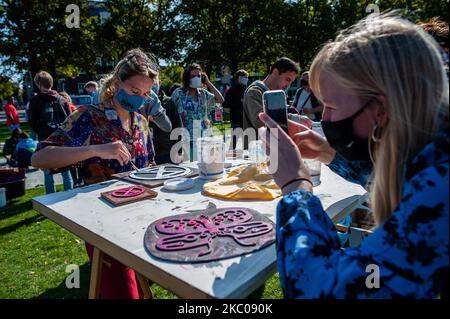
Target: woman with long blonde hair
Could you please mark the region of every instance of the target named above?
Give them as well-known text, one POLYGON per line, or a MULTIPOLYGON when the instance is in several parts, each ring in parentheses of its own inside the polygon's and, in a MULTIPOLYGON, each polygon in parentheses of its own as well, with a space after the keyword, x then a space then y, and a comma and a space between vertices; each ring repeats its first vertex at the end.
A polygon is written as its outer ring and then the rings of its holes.
MULTIPOLYGON (((154 82, 158 74, 156 63, 153 58, 138 48, 127 52, 124 57, 110 74, 101 81, 101 91, 100 104, 96 106, 91 105, 81 106, 67 118, 65 122, 48 138, 39 144, 38 151, 32 156, 32 165, 39 168, 56 169, 73 166, 81 168, 84 181, 87 185, 110 179, 113 174, 132 170, 131 160, 139 169, 154 164, 154 151, 148 124, 144 116, 136 112, 148 99, 154 82)), ((104 255, 103 260, 102 276, 100 298, 107 298, 134 299, 141 297, 142 293, 137 284, 134 271, 109 256, 104 255)), ((91 260, 93 256, 93 246, 86 243, 87 252, 91 260)))
MULTIPOLYGON (((280 278, 286 298, 383 298, 399 296, 418 298, 433 298, 447 295, 449 257, 448 253, 449 207, 449 156, 448 121, 449 89, 440 47, 429 35, 418 26, 391 13, 372 15, 339 34, 335 40, 325 45, 315 58, 311 67, 311 88, 324 105, 322 124, 326 139, 303 126, 290 123, 289 136, 279 129, 279 161, 284 163, 273 176, 285 195, 277 208, 277 250, 280 278), (370 192, 370 203, 377 229, 357 248, 341 249, 334 225, 323 210, 318 198, 312 195, 309 172, 301 158, 314 158, 329 166, 332 170, 347 179, 365 186, 370 192), (366 284, 367 266, 378 266, 381 286, 375 289, 366 284)), ((264 114, 259 117, 270 128, 277 128, 276 124, 264 114)), ((269 148, 271 129, 263 134, 269 148)))

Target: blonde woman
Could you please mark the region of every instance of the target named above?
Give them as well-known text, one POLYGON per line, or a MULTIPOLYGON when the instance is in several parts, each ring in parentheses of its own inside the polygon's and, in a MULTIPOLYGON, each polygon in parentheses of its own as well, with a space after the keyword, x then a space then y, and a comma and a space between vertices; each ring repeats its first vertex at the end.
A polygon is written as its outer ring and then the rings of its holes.
MULTIPOLYGON (((135 112, 146 102, 150 94, 152 86, 158 74, 155 62, 146 54, 140 50, 135 49, 128 52, 125 56, 117 65, 112 73, 101 82, 101 98, 99 106, 81 106, 69 116, 59 129, 39 145, 39 150, 32 156, 32 165, 41 168, 61 168, 74 165, 81 167, 85 183, 90 184, 110 179, 112 174, 132 170, 131 161, 139 168, 145 167, 153 164, 154 156, 153 146, 149 132, 148 124, 144 116, 135 112)), ((101 298, 139 298, 141 294, 136 283, 134 271, 106 255, 102 276, 101 298)), ((93 246, 86 244, 89 257, 92 258, 93 246)))
MULTIPOLYGON (((439 45, 419 27, 390 13, 377 16, 370 16, 340 34, 333 42, 326 44, 315 58, 311 68, 312 89, 324 105, 322 125, 327 139, 304 127, 290 123, 290 137, 279 128, 279 162, 284 162, 273 176, 285 195, 277 209, 277 253, 280 278, 285 297, 292 298, 383 298, 397 297, 430 298, 447 296, 449 260, 448 246, 449 238, 449 149, 448 126, 449 89, 439 45), (341 249, 334 225, 323 210, 319 199, 313 193, 309 173, 301 158, 317 158, 343 177, 368 187, 371 194, 371 206, 378 228, 357 248, 341 249), (369 265, 379 267, 380 287, 376 290, 366 286, 366 279, 371 273, 365 271, 369 265)), ((269 148, 271 131, 278 126, 263 113, 259 117, 272 130, 263 132, 269 148)))

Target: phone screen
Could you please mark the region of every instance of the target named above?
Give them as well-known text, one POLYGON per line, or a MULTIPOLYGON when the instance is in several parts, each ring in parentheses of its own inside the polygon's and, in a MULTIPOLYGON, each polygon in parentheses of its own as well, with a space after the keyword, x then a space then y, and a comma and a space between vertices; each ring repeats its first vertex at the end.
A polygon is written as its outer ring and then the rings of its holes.
POLYGON ((271 117, 286 133, 288 133, 287 110, 286 99, 285 92, 281 90, 273 90, 264 92, 263 96, 264 104, 264 109, 265 113, 271 117))

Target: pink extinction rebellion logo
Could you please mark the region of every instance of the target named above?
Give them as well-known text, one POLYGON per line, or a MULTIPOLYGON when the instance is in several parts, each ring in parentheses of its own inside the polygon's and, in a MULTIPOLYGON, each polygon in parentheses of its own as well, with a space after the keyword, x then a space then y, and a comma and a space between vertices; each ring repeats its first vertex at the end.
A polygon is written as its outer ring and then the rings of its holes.
POLYGON ((143 187, 139 186, 131 186, 126 188, 125 188, 114 191, 110 194, 114 197, 119 198, 126 198, 135 197, 140 195, 144 193, 145 189, 143 187))

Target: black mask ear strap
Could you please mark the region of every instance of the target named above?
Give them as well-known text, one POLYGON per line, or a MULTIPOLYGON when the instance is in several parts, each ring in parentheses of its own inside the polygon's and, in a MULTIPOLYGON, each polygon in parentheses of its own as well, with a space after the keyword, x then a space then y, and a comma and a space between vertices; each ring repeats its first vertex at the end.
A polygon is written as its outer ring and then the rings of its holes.
POLYGON ((375 98, 372 98, 368 100, 361 109, 360 109, 349 118, 353 119, 355 118, 359 115, 370 105, 375 98))

